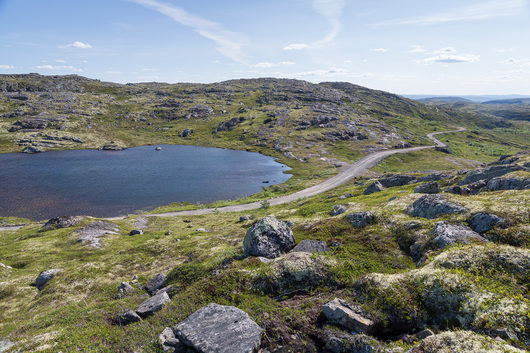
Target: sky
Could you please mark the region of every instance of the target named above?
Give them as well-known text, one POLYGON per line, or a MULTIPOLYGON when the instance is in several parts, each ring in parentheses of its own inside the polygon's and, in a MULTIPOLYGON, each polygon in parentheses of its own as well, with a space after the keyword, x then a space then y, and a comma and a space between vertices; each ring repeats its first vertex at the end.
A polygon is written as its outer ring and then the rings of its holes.
POLYGON ((75 74, 111 82, 216 82, 230 79, 262 77, 296 78, 313 82, 332 81, 345 81, 376 89, 402 94, 463 95, 476 94, 530 94, 530 0, 264 0, 260 1, 234 0, 0 0, 0 74, 35 72, 48 75, 75 74))

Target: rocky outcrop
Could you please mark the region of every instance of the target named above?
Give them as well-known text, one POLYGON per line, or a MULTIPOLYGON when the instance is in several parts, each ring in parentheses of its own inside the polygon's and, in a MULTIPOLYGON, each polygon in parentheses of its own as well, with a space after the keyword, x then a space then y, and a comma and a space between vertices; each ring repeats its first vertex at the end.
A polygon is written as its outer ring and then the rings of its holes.
POLYGON ((160 289, 165 285, 167 279, 166 275, 158 273, 155 277, 150 280, 146 286, 146 290, 152 295, 153 295, 160 289))
POLYGON ((184 138, 189 136, 194 133, 194 130, 192 129, 185 129, 180 132, 179 133, 179 137, 180 137, 184 138))
POLYGON ((222 131, 230 131, 235 127, 243 122, 247 120, 247 118, 243 117, 236 117, 224 122, 223 122, 219 124, 215 131, 219 132, 222 131))
POLYGON ((522 167, 515 165, 496 165, 492 166, 482 169, 477 169, 472 171, 467 174, 465 178, 462 182, 463 185, 469 184, 481 180, 488 180, 493 178, 502 176, 509 173, 522 169, 522 167))
POLYGON ((213 116, 214 112, 213 108, 212 108, 207 105, 203 104, 199 104, 192 107, 186 117, 188 119, 193 118, 197 118, 207 120, 212 114, 213 116))
POLYGON ((401 186, 409 184, 415 181, 416 178, 414 176, 406 175, 389 175, 389 176, 382 178, 379 179, 379 182, 385 187, 390 187, 401 186))
POLYGON ((98 221, 90 224, 76 231, 76 233, 80 242, 85 243, 92 247, 97 249, 101 248, 100 238, 108 234, 119 234, 119 230, 118 226, 112 223, 104 221, 98 221))
POLYGON ((174 331, 170 327, 166 327, 159 336, 159 340, 158 341, 164 352, 178 353, 182 352, 182 353, 186 352, 186 346, 175 336, 174 331))
POLYGON ((419 182, 424 182, 437 181, 445 179, 448 179, 453 177, 453 175, 444 173, 434 173, 426 176, 420 177, 416 180, 419 182))
POLYGON ((329 251, 329 248, 327 246, 325 241, 309 240, 305 239, 307 240, 303 240, 294 247, 291 251, 292 252, 299 252, 316 253, 329 251))
POLYGON ((434 238, 432 241, 435 246, 440 249, 443 249, 448 246, 453 244, 460 243, 467 244, 472 241, 477 242, 485 242, 486 240, 481 236, 468 227, 462 224, 453 224, 445 222, 437 222, 433 231, 434 238))
POLYGON ((468 223, 471 228, 474 231, 478 233, 484 233, 492 229, 497 225, 505 223, 505 219, 494 214, 484 212, 480 212, 473 215, 470 219, 468 223))
POLYGON ((330 302, 329 302, 322 307, 322 312, 326 319, 333 324, 340 326, 357 333, 370 333, 375 328, 375 322, 365 317, 359 307, 354 306, 344 300, 336 298, 330 302))
POLYGON ((276 219, 275 217, 270 216, 262 219, 249 228, 243 241, 244 253, 245 257, 252 256, 259 256, 269 258, 275 258, 291 250, 295 245, 295 240, 292 231, 287 223, 276 219))
POLYGON ((358 212, 350 214, 349 214, 345 217, 349 222, 350 224, 356 228, 363 228, 371 224, 375 223, 376 219, 374 214, 368 211, 363 211, 365 212, 358 212))
POLYGON ((146 300, 137 307, 136 312, 139 316, 144 318, 154 314, 159 311, 167 305, 171 300, 166 292, 162 292, 155 295, 146 300))
POLYGON ((25 153, 29 154, 40 153, 44 151, 40 148, 35 146, 25 146, 22 152, 25 153))
POLYGON ((55 277, 56 274, 62 271, 61 269, 49 269, 51 270, 46 270, 41 272, 37 277, 34 282, 34 285, 40 290, 42 290, 51 279, 55 277))
POLYGON ((369 195, 376 192, 380 192, 380 191, 384 190, 384 186, 378 181, 375 181, 366 188, 363 193, 365 195, 369 195))
POLYGON ((212 303, 196 311, 183 321, 174 327, 174 332, 179 341, 199 352, 208 353, 253 353, 257 351, 260 345, 263 329, 256 324, 244 311, 232 306, 224 306, 212 303))
POLYGON ((508 190, 525 190, 530 189, 530 178, 493 178, 487 182, 486 188, 491 191, 508 190))
POLYGON ((439 182, 433 181, 431 182, 425 183, 418 186, 414 189, 414 193, 432 194, 436 194, 441 192, 440 187, 438 183, 439 182))
POLYGON ((78 225, 84 218, 85 217, 77 216, 60 216, 51 219, 47 221, 41 229, 43 231, 51 230, 56 229, 72 227, 78 225))
POLYGON ((425 195, 417 200, 407 208, 407 213, 414 217, 418 217, 430 219, 433 219, 441 215, 446 214, 463 213, 468 212, 468 209, 458 204, 451 202, 447 200, 443 197, 438 195, 425 195))
POLYGON ((336 216, 342 214, 347 211, 347 206, 343 205, 334 205, 331 212, 330 213, 331 216, 336 216))

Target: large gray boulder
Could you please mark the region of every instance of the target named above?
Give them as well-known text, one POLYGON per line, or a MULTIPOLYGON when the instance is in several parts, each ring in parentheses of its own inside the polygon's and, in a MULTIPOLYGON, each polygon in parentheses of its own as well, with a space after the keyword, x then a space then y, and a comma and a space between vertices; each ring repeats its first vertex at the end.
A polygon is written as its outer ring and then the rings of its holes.
POLYGON ((530 178, 493 178, 487 182, 487 189, 491 191, 508 190, 523 190, 530 189, 530 178))
POLYGON ((437 181, 433 181, 431 182, 425 183, 418 186, 414 189, 414 193, 433 194, 441 193, 440 192, 441 190, 439 185, 437 181))
POLYGON ((412 183, 416 179, 414 176, 408 175, 392 175, 379 179, 380 184, 386 187, 402 186, 405 185, 412 183))
POLYGON ((314 253, 325 252, 329 250, 327 246, 325 241, 310 240, 306 239, 307 240, 303 240, 294 247, 291 251, 292 252, 301 252, 314 253))
POLYGON ((336 325, 341 326, 351 331, 359 333, 368 333, 372 331, 375 325, 373 321, 365 317, 358 313, 359 310, 344 300, 337 298, 336 298, 322 307, 322 312, 327 319, 327 320, 336 325))
POLYGON ((448 246, 453 244, 460 243, 467 244, 471 241, 483 242, 487 241, 481 236, 468 227, 462 224, 453 224, 442 221, 443 222, 437 222, 433 231, 434 236, 433 243, 438 248, 443 249, 448 246))
POLYGON ((509 173, 514 171, 521 170, 523 167, 516 165, 497 165, 491 166, 486 168, 473 170, 474 171, 469 172, 465 178, 462 182, 463 185, 469 184, 481 180, 486 180, 501 176, 509 173))
POLYGON ((469 221, 469 225, 473 231, 479 233, 483 233, 488 231, 494 228, 498 224, 504 223, 505 219, 494 214, 483 212, 479 212, 481 213, 474 214, 469 221))
POLYGON ((167 279, 166 275, 158 273, 155 277, 150 280, 146 286, 146 290, 152 295, 153 295, 160 289, 165 285, 167 279))
POLYGON ((384 186, 378 181, 375 181, 366 188, 363 193, 365 195, 369 195, 376 192, 380 192, 380 191, 384 190, 384 186))
POLYGON ((62 271, 61 269, 49 269, 51 270, 46 270, 41 272, 37 277, 35 280, 34 285, 40 290, 42 290, 51 279, 58 273, 62 271))
POLYGON ((407 208, 407 213, 414 217, 418 217, 432 219, 444 214, 464 213, 468 211, 468 209, 458 204, 451 202, 447 200, 441 196, 437 195, 425 195, 417 200, 407 208))
POLYGON ((162 292, 151 297, 139 305, 136 311, 138 315, 144 318, 153 314, 159 311, 168 304, 171 300, 166 292, 162 292))
POLYGON ((374 224, 376 220, 375 215, 368 211, 364 211, 362 212, 358 212, 347 215, 346 218, 350 223, 350 224, 356 228, 363 228, 370 224, 374 224))
POLYGON ((254 322, 244 311, 232 306, 224 306, 212 303, 196 311, 183 321, 174 327, 175 336, 183 343, 202 353, 252 353, 257 351, 260 345, 263 329, 254 322))
POLYGON ((243 241, 244 253, 245 257, 252 256, 257 256, 269 258, 275 258, 291 250, 295 245, 295 240, 292 231, 287 223, 276 219, 275 217, 270 216, 262 219, 249 228, 243 241))

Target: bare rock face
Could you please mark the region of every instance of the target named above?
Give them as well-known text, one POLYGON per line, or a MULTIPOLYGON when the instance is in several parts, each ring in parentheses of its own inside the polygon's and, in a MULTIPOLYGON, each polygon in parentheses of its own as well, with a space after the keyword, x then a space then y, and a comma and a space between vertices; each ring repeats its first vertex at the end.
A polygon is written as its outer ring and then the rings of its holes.
POLYGON ((433 219, 441 215, 445 214, 464 213, 468 211, 465 207, 447 200, 441 196, 437 195, 425 195, 420 198, 408 207, 407 212, 410 215, 414 217, 420 217, 424 218, 433 219))
POLYGON ((372 331, 375 325, 373 321, 359 314, 352 305, 341 299, 336 298, 322 307, 322 312, 329 322, 341 326, 351 331, 359 333, 368 333, 372 331))
POLYGON ((85 217, 75 216, 58 216, 60 217, 55 217, 49 220, 40 230, 45 231, 55 229, 71 227, 78 225, 84 218, 85 217))
POLYGON ((291 250, 295 245, 295 240, 292 231, 287 223, 276 219, 275 217, 270 216, 262 219, 249 228, 243 241, 244 253, 246 257, 251 256, 259 256, 269 258, 275 258, 291 250))
POLYGON ((375 181, 366 188, 363 193, 365 195, 369 195, 376 192, 380 192, 380 191, 384 190, 384 186, 378 181, 375 181))
POLYGON ((96 248, 101 248, 100 238, 107 234, 118 234, 119 230, 118 226, 112 223, 103 221, 99 221, 90 224, 76 231, 79 237, 79 242, 86 243, 90 246, 96 248))
POLYGON ((475 232, 479 233, 483 233, 493 229, 496 225, 504 223, 505 219, 494 214, 483 212, 479 212, 481 213, 474 214, 469 221, 469 225, 475 232))
POLYGON ((51 270, 42 271, 35 280, 34 285, 40 290, 44 289, 44 288, 49 281, 58 273, 62 271, 61 269, 49 269, 51 270))
POLYGON ((487 241, 481 236, 468 227, 462 224, 453 224, 445 222, 437 222, 433 231, 434 236, 433 242, 438 248, 442 249, 450 245, 457 243, 462 243, 466 244, 472 241, 483 242, 487 241))
POLYGON ((140 316, 144 318, 153 314, 159 311, 171 301, 171 300, 166 292, 162 292, 153 296, 145 301, 136 309, 136 313, 140 316))
POLYGON ((181 323, 174 327, 175 336, 183 343, 199 352, 206 353, 252 353, 257 351, 260 345, 263 329, 254 322, 244 311, 232 306, 224 306, 212 303, 196 311, 181 323))

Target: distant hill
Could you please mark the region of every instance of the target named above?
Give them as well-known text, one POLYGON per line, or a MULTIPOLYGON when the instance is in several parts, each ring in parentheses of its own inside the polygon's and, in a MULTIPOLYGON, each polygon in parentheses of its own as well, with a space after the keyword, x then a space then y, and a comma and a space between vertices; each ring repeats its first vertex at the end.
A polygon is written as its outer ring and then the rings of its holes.
MULTIPOLYGON (((494 100, 507 100, 523 98, 530 98, 528 95, 522 95, 514 94, 512 95, 462 95, 456 96, 457 99, 463 99, 478 103, 481 103, 494 100)), ((456 98, 455 96, 435 95, 402 95, 405 97, 412 99, 419 100, 423 100, 432 98, 436 100, 445 99, 450 98, 448 99, 456 98)))
POLYGON ((530 105, 530 98, 517 98, 515 99, 493 100, 484 102, 481 104, 523 104, 530 105))
POLYGON ((443 97, 434 97, 418 99, 417 100, 424 103, 437 103, 435 102, 444 103, 458 103, 467 102, 471 103, 474 101, 465 98, 459 97, 441 96, 443 97))

